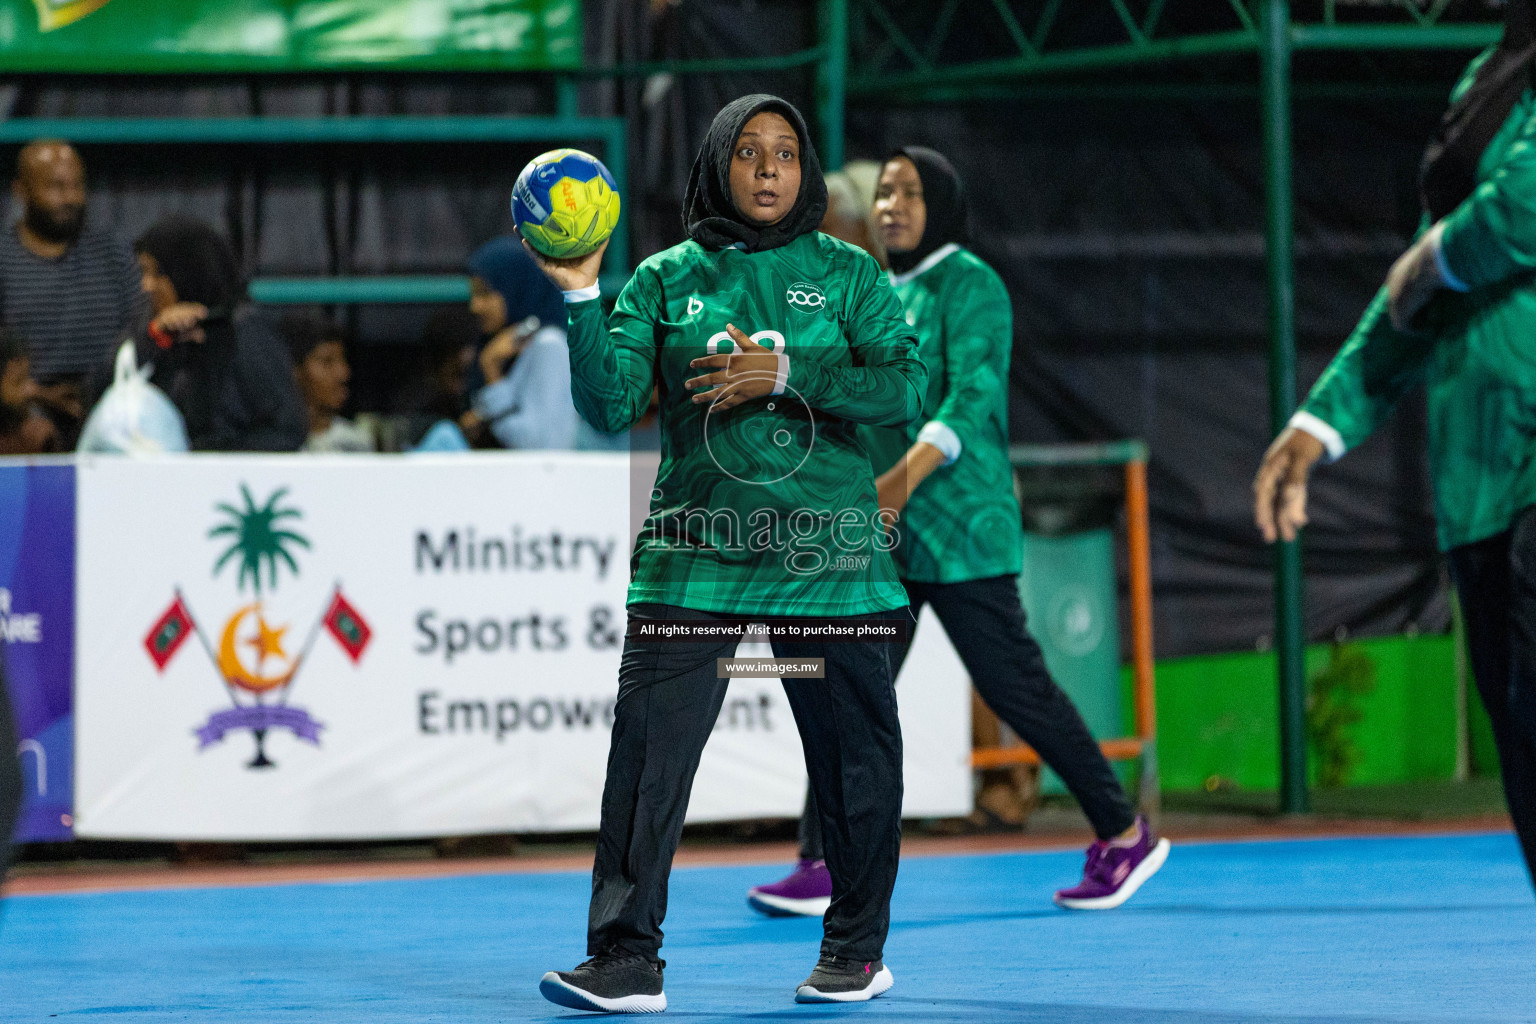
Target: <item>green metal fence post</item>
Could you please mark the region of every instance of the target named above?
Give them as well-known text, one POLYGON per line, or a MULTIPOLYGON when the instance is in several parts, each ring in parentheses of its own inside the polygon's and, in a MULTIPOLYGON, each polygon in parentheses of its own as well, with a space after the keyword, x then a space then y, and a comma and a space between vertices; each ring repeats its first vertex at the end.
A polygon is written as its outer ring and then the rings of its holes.
POLYGON ((820 33, 823 55, 817 66, 817 96, 820 160, 827 171, 840 169, 843 163, 848 39, 848 15, 847 0, 820 0, 820 33))
MULTIPOLYGON (((622 203, 630 203, 633 197, 628 188, 626 131, 623 121, 612 120, 604 136, 604 162, 613 177, 622 203)), ((604 259, 605 268, 604 275, 614 286, 615 291, 627 281, 629 274, 629 242, 628 219, 633 215, 632 210, 621 210, 621 215, 612 235, 609 249, 604 259)))
MULTIPOLYGON (((1291 80, 1291 30, 1289 0, 1263 0, 1260 54, 1266 188, 1267 277, 1271 333, 1269 374, 1271 431, 1277 433, 1284 428, 1296 406, 1294 318, 1293 213, 1290 94, 1291 80)), ((1278 666, 1280 745, 1280 810, 1285 813, 1300 813, 1308 810, 1302 610, 1301 541, 1275 544, 1275 646, 1278 666)))
POLYGON ((556 112, 558 117, 573 118, 579 116, 579 96, 580 84, 578 80, 569 75, 557 75, 555 81, 556 112))

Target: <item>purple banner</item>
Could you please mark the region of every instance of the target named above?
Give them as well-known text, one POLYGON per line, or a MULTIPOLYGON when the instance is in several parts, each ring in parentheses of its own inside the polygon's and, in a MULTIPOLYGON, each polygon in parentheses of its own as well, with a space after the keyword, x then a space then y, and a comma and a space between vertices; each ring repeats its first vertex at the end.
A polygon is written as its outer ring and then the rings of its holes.
POLYGON ((279 705, 254 705, 228 709, 213 714, 205 724, 196 730, 200 749, 223 739, 228 732, 238 729, 264 730, 274 728, 288 728, 297 738, 319 745, 319 730, 324 726, 314 719, 302 708, 279 705))
POLYGON ((0 640, 5 646, 5 667, 18 727, 25 791, 17 842, 64 840, 72 838, 73 760, 73 708, 72 704, 75 558, 75 473, 73 465, 12 465, 0 466, 0 640))

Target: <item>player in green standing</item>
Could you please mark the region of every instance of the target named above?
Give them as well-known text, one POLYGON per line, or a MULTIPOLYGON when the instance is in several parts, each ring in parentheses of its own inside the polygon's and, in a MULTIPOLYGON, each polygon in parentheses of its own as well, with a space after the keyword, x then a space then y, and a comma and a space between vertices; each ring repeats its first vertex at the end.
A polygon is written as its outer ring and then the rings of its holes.
MULTIPOLYGON (((605 318, 596 285, 602 251, 574 260, 537 259, 568 302, 573 398, 586 422, 608 433, 627 429, 644 414, 654 385, 659 395, 661 463, 633 558, 628 615, 590 903, 587 961, 571 971, 546 973, 540 991, 561 1006, 608 1012, 654 1012, 665 1008, 660 950, 668 879, 695 772, 727 691, 716 660, 733 654, 737 637, 660 640, 655 629, 778 620, 856 625, 873 617, 904 617, 906 604, 877 507, 874 475, 855 433, 858 424, 903 425, 919 413, 928 382, 910 326, 876 262, 861 250, 818 233, 827 193, 802 116, 781 98, 752 94, 717 114, 694 165, 684 201, 689 240, 643 261, 605 318)), ((780 658, 824 658, 825 678, 784 679, 826 832, 832 892, 818 964, 796 993, 797 1001, 859 1001, 878 995, 893 983, 881 960, 899 854, 902 753, 890 643, 803 641, 773 644, 780 658)))
MULTIPOLYGON (((1070 699, 1051 678, 1038 645, 1026 629, 1017 580, 1022 561, 1021 522, 1007 450, 1007 379, 1013 340, 1011 302, 1003 282, 989 266, 961 245, 966 239, 966 206, 960 176, 939 152, 916 146, 899 149, 883 164, 874 210, 892 266, 891 280, 915 328, 929 380, 922 416, 903 425, 875 425, 859 430, 879 476, 881 506, 901 512, 896 558, 914 616, 931 604, 984 701, 1064 779, 1097 833, 1080 885, 1056 893, 1056 903, 1069 909, 1107 909, 1124 903, 1165 861, 1169 848, 1132 809, 1118 780, 1070 699)), ((749 890, 749 903, 771 915, 821 914, 831 893, 813 788, 801 828, 801 859, 794 872, 778 882, 749 890)))

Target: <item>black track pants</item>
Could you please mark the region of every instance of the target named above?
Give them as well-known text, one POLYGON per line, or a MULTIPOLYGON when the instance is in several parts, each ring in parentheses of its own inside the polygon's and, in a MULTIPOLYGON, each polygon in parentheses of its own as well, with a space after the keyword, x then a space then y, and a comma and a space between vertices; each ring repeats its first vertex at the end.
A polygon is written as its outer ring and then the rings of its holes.
MULTIPOLYGON (((589 955, 614 945, 655 959, 662 944, 668 877, 700 757, 722 707, 729 680, 718 678, 716 659, 733 656, 738 642, 636 641, 632 627, 623 652, 593 880, 588 939, 589 955)), ((899 861, 902 749, 893 682, 895 644, 823 642, 774 643, 777 658, 825 658, 826 678, 782 681, 802 740, 812 792, 817 798, 834 898, 824 920, 823 951, 858 960, 880 959, 889 925, 889 905, 899 861)), ((736 618, 660 604, 630 605, 629 622, 736 618)))
POLYGON ((1536 509, 1523 509, 1509 531, 1486 540, 1454 548, 1448 553, 1464 617, 1470 663, 1480 695, 1490 716, 1499 756, 1505 794, 1529 872, 1536 881, 1536 509))
MULTIPOLYGON (((931 605, 984 702, 1059 775, 1083 809, 1099 839, 1107 839, 1127 830, 1136 817, 1118 778, 1071 701, 1050 676, 1039 645, 1028 632, 1015 576, 1001 576, 952 584, 905 583, 914 623, 924 604, 931 605)), ((815 796, 809 793, 800 829, 801 857, 822 858, 822 839, 817 833, 818 815, 812 814, 815 796)), ((909 647, 898 648, 897 672, 909 647)))

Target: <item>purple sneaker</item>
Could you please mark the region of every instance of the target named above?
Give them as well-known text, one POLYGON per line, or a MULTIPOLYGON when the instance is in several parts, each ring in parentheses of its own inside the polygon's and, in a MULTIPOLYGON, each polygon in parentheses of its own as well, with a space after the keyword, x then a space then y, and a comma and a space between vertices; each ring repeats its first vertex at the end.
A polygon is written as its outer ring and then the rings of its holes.
POLYGON ((1169 841, 1155 836, 1144 817, 1137 816, 1138 834, 1134 840, 1097 840, 1088 848, 1083 880, 1077 886, 1056 892, 1054 901, 1059 907, 1078 910, 1098 910, 1115 908, 1126 902, 1166 861, 1170 847, 1169 841))
POLYGON ((777 883, 749 888, 748 903, 756 910, 769 916, 823 916, 830 905, 832 886, 829 872, 824 860, 801 859, 792 873, 777 883))

